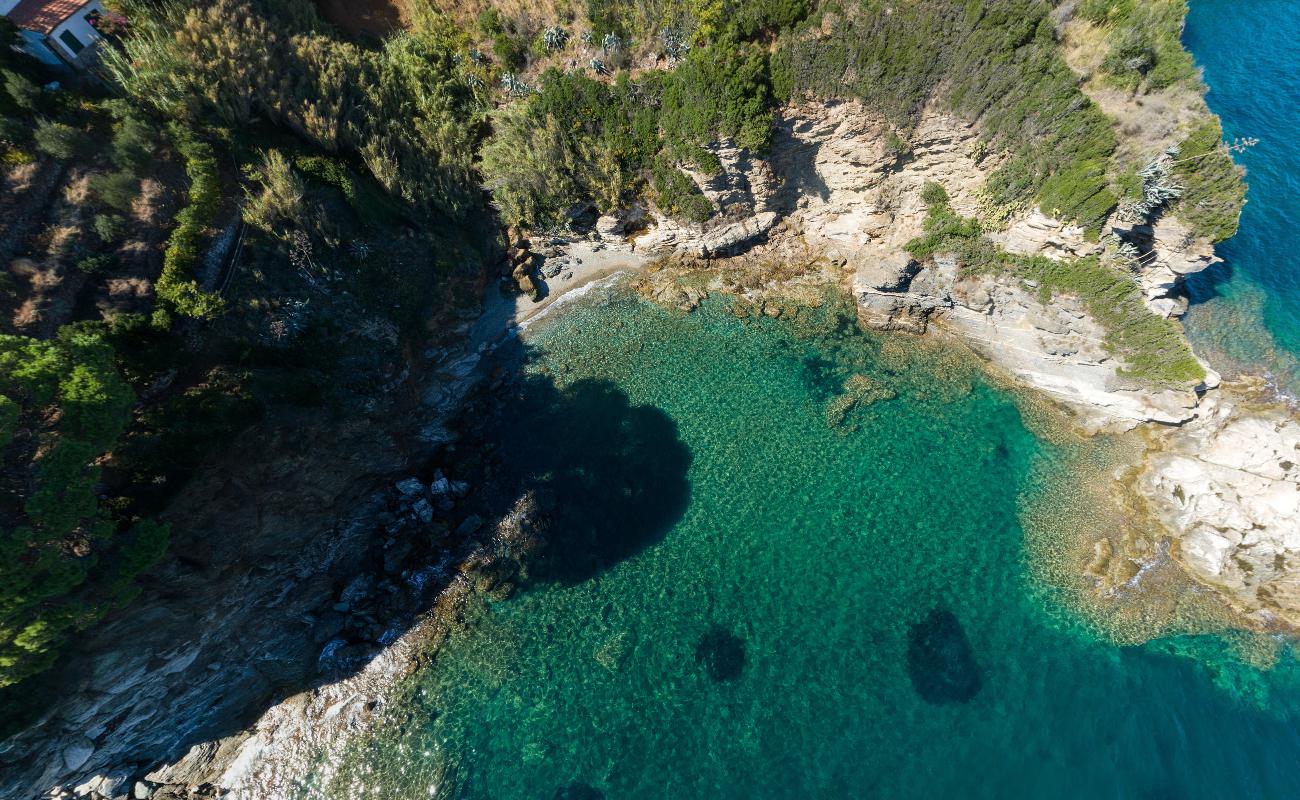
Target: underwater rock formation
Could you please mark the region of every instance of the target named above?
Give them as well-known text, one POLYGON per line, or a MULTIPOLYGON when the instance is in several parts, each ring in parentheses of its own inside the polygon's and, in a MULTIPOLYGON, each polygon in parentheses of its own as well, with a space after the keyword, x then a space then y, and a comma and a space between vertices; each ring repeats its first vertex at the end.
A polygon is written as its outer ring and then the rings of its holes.
POLYGON ((554 800, 604 800, 605 796, 602 792, 589 784, 582 782, 574 782, 557 789, 554 795, 554 800))
POLYGON ((746 648, 744 640, 734 634, 723 626, 714 624, 703 634, 696 645, 695 656, 696 663, 704 666, 710 678, 715 682, 721 683, 734 680, 742 674, 746 661, 746 648))

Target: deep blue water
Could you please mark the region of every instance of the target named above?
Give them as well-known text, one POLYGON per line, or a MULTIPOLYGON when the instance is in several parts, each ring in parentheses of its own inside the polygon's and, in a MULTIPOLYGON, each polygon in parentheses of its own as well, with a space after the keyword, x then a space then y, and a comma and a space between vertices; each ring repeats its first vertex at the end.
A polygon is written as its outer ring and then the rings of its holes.
POLYGON ((1300 226, 1300 2, 1289 0, 1192 0, 1184 41, 1202 67, 1210 90, 1207 103, 1222 119, 1226 137, 1257 137, 1260 143, 1235 157, 1248 171, 1249 194, 1239 233, 1218 248, 1226 263, 1191 281, 1193 307, 1186 320, 1194 345, 1216 366, 1273 373, 1281 389, 1300 397, 1300 226))

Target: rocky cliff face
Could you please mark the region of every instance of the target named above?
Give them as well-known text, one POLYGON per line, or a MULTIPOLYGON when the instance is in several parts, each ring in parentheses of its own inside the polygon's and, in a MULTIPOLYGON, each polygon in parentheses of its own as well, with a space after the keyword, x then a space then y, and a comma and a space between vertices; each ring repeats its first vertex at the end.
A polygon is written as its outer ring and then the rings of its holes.
MULTIPOLYGON (((903 247, 922 232, 927 210, 920 191, 931 180, 945 186, 958 213, 972 217, 978 212, 981 187, 999 160, 983 150, 974 125, 935 110, 924 114, 905 153, 887 149, 888 127, 855 102, 804 104, 787 109, 778 124, 770 159, 761 161, 725 145, 717 151, 724 170, 714 177, 692 176, 722 213, 702 228, 653 215, 650 231, 629 243, 620 236, 625 224, 609 217, 599 226, 612 246, 630 246, 641 252, 717 257, 776 246, 792 238, 854 268, 851 286, 864 322, 878 328, 923 333, 934 323, 960 336, 999 369, 1024 384, 1047 393, 1077 412, 1080 425, 1090 430, 1127 429, 1144 422, 1181 423, 1191 418, 1200 392, 1218 382, 1215 376, 1195 390, 1152 389, 1122 379, 1122 365, 1102 348, 1104 332, 1075 298, 1062 297, 1044 305, 1033 288, 1003 277, 962 277, 953 262, 941 258, 930 264, 913 263, 903 247)), ((1183 275, 1208 267, 1215 259, 1209 242, 1194 240, 1176 220, 1167 219, 1150 228, 1108 227, 1104 234, 1120 236, 1140 249, 1134 274, 1153 312, 1172 317, 1186 309, 1176 286, 1183 275)), ((1082 230, 1034 210, 1019 214, 991 238, 1010 251, 1059 259, 1097 254, 1102 245, 1087 240, 1082 230)))
MULTIPOLYGON (((128 613, 96 629, 71 657, 65 691, 34 726, 0 743, 0 797, 182 797, 227 767, 250 724, 277 700, 358 671, 363 682, 394 667, 386 650, 450 576, 436 570, 417 575, 407 569, 406 554, 446 532, 446 519, 461 492, 449 479, 445 488, 393 484, 411 462, 422 462, 452 437, 445 427, 477 378, 478 353, 462 344, 458 350, 438 352, 428 365, 414 430, 395 423, 392 394, 371 414, 362 414, 345 424, 329 419, 252 431, 189 484, 168 512, 174 524, 173 557, 151 573, 151 585, 128 613), (179 767, 157 770, 135 786, 149 767, 182 758, 179 767)), ((279 719, 305 718, 310 702, 281 708, 279 719)))

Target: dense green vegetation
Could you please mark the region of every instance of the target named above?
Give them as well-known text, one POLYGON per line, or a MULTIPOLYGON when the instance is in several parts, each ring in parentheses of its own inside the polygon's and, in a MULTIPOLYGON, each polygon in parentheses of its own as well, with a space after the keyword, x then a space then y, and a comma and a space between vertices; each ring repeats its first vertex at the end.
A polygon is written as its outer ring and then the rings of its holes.
POLYGON ((1182 47, 1181 36, 1186 13, 1186 0, 1083 0, 1075 11, 1080 17, 1104 28, 1106 52, 1101 66, 1106 79, 1113 84, 1129 90, 1145 89, 1160 90, 1177 84, 1196 80, 1196 69, 1191 55, 1182 47))
POLYGON ((199 261, 205 231, 214 222, 221 198, 215 157, 211 146, 186 134, 178 137, 179 149, 184 158, 190 183, 188 205, 178 213, 165 256, 163 270, 156 284, 157 294, 179 313, 189 317, 212 318, 220 312, 222 303, 219 297, 200 288, 193 274, 199 261))
POLYGON ((481 170, 505 221, 530 227, 564 225, 568 213, 589 203, 602 213, 614 210, 647 189, 664 211, 700 222, 714 211, 693 181, 680 171, 684 167, 711 174, 721 167, 706 146, 724 138, 762 153, 770 142, 774 119, 763 48, 729 37, 709 47, 694 48, 673 71, 645 73, 634 80, 624 72, 612 83, 579 73, 546 72, 537 93, 500 111, 493 119, 493 135, 483 149, 481 170))
POLYGON ((1120 374, 1150 384, 1183 386, 1205 379, 1204 369, 1193 355, 1178 323, 1152 314, 1144 304, 1141 291, 1131 277, 1093 257, 1057 261, 1041 256, 1024 256, 1005 252, 987 238, 979 221, 959 216, 951 207, 947 193, 940 184, 931 183, 925 189, 928 212, 924 234, 906 245, 913 257, 926 260, 940 254, 954 254, 963 272, 1013 276, 1036 288, 1041 303, 1065 293, 1081 298, 1089 314, 1106 329, 1105 348, 1125 365, 1120 374))
POLYGON ((160 557, 168 536, 164 527, 145 520, 124 526, 115 523, 97 500, 98 460, 111 450, 128 425, 136 397, 114 364, 114 352, 96 326, 69 325, 52 342, 0 334, 0 447, 6 491, 0 494, 0 517, 5 523, 0 538, 0 687, 8 686, 51 665, 64 638, 134 596, 133 577, 160 557))
POLYGON ((279 1, 223 0, 199 5, 170 0, 155 7, 142 5, 123 49, 109 51, 104 64, 120 85, 140 104, 155 108, 166 117, 193 122, 211 119, 232 126, 245 126, 262 116, 323 151, 354 154, 387 191, 422 209, 458 219, 478 206, 472 167, 478 107, 471 89, 460 80, 455 49, 462 38, 445 25, 423 28, 391 38, 377 52, 332 37, 322 29, 310 0, 279 1))
POLYGON ((1208 236, 1216 242, 1230 238, 1237 230, 1242 206, 1245 202, 1246 186, 1241 177, 1242 171, 1232 160, 1222 143, 1222 132, 1218 119, 1210 118, 1194 129, 1180 145, 1173 167, 1174 174, 1184 187, 1184 192, 1174 209, 1175 214, 1190 225, 1197 234, 1208 236))

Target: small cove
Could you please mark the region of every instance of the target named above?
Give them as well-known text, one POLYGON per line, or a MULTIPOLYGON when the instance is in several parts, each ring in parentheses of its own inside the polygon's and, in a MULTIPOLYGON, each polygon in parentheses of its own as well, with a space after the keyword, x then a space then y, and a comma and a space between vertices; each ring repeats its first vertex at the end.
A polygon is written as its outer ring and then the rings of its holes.
POLYGON ((915 340, 867 334, 830 314, 798 321, 736 319, 723 300, 710 300, 693 314, 671 313, 615 290, 602 289, 543 321, 531 335, 523 390, 493 426, 503 460, 554 497, 557 542, 525 591, 476 606, 468 629, 400 690, 384 726, 340 755, 333 779, 303 786, 302 798, 404 797, 523 798, 1062 796, 1208 797, 1289 795, 1298 789, 1300 674, 1288 649, 1268 671, 1249 666, 1232 636, 1183 635, 1122 647, 1071 610, 1069 592, 1043 575, 1040 532, 1026 533, 1025 514, 1051 522, 1080 464, 1074 445, 1033 434, 1013 399, 960 358, 915 346, 915 340))

